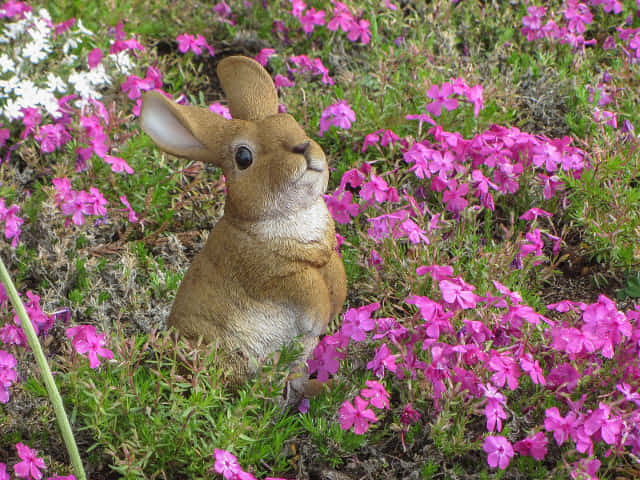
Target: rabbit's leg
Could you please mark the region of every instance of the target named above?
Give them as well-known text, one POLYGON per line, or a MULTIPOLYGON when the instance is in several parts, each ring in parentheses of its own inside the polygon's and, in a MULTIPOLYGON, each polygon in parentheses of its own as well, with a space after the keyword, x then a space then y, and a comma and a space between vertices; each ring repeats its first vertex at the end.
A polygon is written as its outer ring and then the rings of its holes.
POLYGON ((346 282, 346 276, 344 266, 342 260, 336 251, 333 253, 326 265, 319 269, 323 277, 329 293, 331 308, 329 320, 333 319, 342 309, 346 296, 347 287, 346 282))

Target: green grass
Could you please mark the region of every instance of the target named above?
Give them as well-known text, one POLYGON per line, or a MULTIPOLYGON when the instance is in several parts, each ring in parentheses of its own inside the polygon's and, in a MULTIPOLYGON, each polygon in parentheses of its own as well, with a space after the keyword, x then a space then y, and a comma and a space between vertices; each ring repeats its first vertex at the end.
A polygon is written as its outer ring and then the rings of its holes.
MULTIPOLYGON (((567 183, 567 201, 543 200, 532 176, 525 173, 517 195, 496 198, 496 211, 465 212, 459 222, 450 217, 424 248, 387 240, 377 245, 367 234, 368 218, 395 210, 395 206, 372 208, 337 231, 347 239, 341 251, 349 283, 348 307, 381 301, 379 316, 395 316, 409 323, 416 309, 403 303, 408 295, 437 295, 438 287, 428 278, 415 275, 416 265, 448 265, 481 293, 489 291, 495 278, 518 293, 541 314, 555 285, 580 278, 590 291, 566 290, 577 299, 605 288, 626 302, 640 298, 640 162, 638 139, 593 122, 589 86, 596 86, 606 72, 610 74, 619 126, 625 119, 640 130, 640 67, 621 60, 619 52, 593 48, 576 55, 568 45, 527 41, 519 32, 526 5, 507 2, 410 2, 398 12, 384 10, 378 1, 346 2, 377 28, 369 46, 354 44, 342 33, 319 28, 307 37, 289 13, 290 2, 269 2, 266 12, 259 1, 231 27, 216 20, 210 4, 181 0, 150 3, 134 0, 113 2, 67 0, 33 3, 48 8, 55 23, 75 16, 96 32, 90 47, 108 48, 108 30, 120 21, 147 49, 131 73, 144 77, 148 65, 161 69, 166 91, 187 94, 193 103, 204 105, 221 99, 214 72, 214 60, 177 52, 176 35, 202 33, 219 52, 252 55, 269 46, 278 52, 268 63, 271 73, 286 74, 286 60, 294 54, 320 58, 336 82, 325 86, 317 77, 297 76, 295 87, 280 92, 280 100, 326 152, 333 170, 329 190, 336 188, 343 173, 368 161, 393 187, 417 196, 432 213, 444 211, 439 194, 420 190, 421 182, 407 172, 400 148, 360 151, 366 135, 384 127, 404 138, 423 139, 429 126, 404 119, 407 114, 423 113, 429 87, 459 76, 483 85, 485 108, 476 119, 469 104, 437 117, 443 128, 470 138, 497 124, 551 137, 569 136, 588 153, 591 166, 577 179, 562 177, 567 183), (517 217, 533 205, 555 213, 551 224, 544 224, 566 240, 561 256, 541 269, 529 263, 519 270, 512 266, 528 226, 517 217), (358 117, 350 131, 331 130, 318 138, 318 123, 324 107, 339 100, 347 101, 358 117), (380 253, 385 265, 377 271, 368 264, 372 247, 380 253), (272 30, 277 20, 289 28, 287 42, 272 30), (576 272, 566 266, 570 259, 583 267, 576 272)), ((423 478, 567 478, 558 447, 550 454, 554 461, 539 462, 518 455, 507 472, 488 468, 482 446, 485 417, 457 397, 434 407, 424 380, 404 382, 389 380, 393 409, 379 413, 380 422, 362 437, 341 429, 338 420, 340 404, 353 398, 371 374, 364 368, 374 347, 350 353, 330 388, 311 401, 309 413, 283 412, 281 400, 284 377, 296 351, 285 351, 275 366, 266 364, 257 377, 235 391, 224 382, 224 362, 208 349, 197 350, 154 328, 160 328, 186 268, 221 212, 224 196, 220 174, 195 163, 161 154, 141 130, 131 112, 134 103, 118 88, 123 76, 104 95, 117 113, 111 132, 118 152, 137 173, 131 176, 113 173, 104 161, 94 156, 86 173, 75 177, 75 142, 64 151, 43 158, 34 142, 23 144, 15 162, 0 164, 0 196, 9 204, 20 202, 30 239, 11 252, 10 265, 19 289, 39 291, 49 311, 69 306, 75 323, 92 323, 108 330, 116 359, 93 371, 80 356, 73 356, 60 327, 47 347, 61 367, 57 377, 75 427, 85 443, 89 474, 127 478, 213 478, 213 448, 230 449, 255 476, 294 476, 306 462, 314 475, 325 468, 363 477, 369 467, 371 479, 413 468, 423 478), (129 225, 124 212, 110 214, 110 225, 67 227, 53 205, 51 179, 67 175, 77 178, 72 186, 78 190, 97 186, 113 206, 124 193, 144 224, 129 225), (402 407, 411 401, 423 419, 409 428, 401 425, 402 407)), ((0 432, 0 447, 14 455, 14 444, 26 437, 47 456, 47 464, 64 465, 64 456, 54 453, 55 431, 44 423, 33 433, 20 429, 0 432)), ((549 401, 540 388, 521 380, 524 386, 508 400, 516 418, 532 398, 549 401)), ((622 17, 598 13, 587 33, 597 39, 614 32, 622 17)), ((42 386, 33 374, 16 386, 23 394, 42 398, 42 386)), ((512 419, 502 434, 520 439, 527 428, 512 419)), ((44 407, 30 416, 45 419, 52 414, 44 407)), ((0 422, 16 414, 1 406, 0 422)), ((242 1, 228 1, 235 13, 242 10, 242 1)), ((542 342, 541 332, 532 328, 531 339, 542 342)), ((613 464, 600 478, 615 478, 613 464)), ((317 1, 316 8, 331 9, 329 1, 317 1)), ((12 314, 2 313, 0 323, 11 322, 12 314)), ((463 314, 452 320, 460 327, 463 314)))

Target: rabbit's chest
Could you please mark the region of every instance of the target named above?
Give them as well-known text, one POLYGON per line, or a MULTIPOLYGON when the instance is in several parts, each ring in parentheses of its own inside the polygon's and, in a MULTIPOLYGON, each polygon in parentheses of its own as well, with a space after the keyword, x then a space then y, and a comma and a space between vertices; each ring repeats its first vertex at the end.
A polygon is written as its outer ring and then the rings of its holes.
POLYGON ((273 218, 265 219, 255 224, 253 231, 256 236, 265 240, 280 239, 289 239, 305 243, 321 241, 331 224, 331 219, 327 208, 323 200, 320 200, 308 208, 299 210, 290 215, 273 218))

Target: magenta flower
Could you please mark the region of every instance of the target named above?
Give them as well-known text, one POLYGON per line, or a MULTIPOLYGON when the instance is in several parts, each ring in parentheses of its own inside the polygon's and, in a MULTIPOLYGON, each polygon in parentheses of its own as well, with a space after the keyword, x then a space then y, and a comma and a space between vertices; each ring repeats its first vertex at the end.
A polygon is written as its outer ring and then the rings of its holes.
POLYGON ((229 108, 217 102, 215 102, 208 107, 209 110, 221 116, 226 119, 231 120, 232 118, 229 108))
POLYGON ((10 477, 6 469, 6 464, 0 462, 0 480, 10 480, 10 477))
POLYGON ((576 423, 576 417, 575 413, 571 411, 564 418, 560 415, 559 410, 555 407, 553 407, 545 410, 546 417, 544 422, 545 430, 549 432, 552 432, 558 446, 561 446, 569 437, 571 431, 576 423))
POLYGON ((351 217, 356 217, 360 211, 360 207, 357 203, 353 203, 353 194, 349 191, 343 191, 337 190, 333 194, 324 196, 327 207, 335 221, 342 224, 346 224, 351 222, 351 217))
POLYGON ((178 48, 180 52, 185 53, 191 50, 196 55, 201 54, 203 49, 207 49, 211 56, 214 56, 215 54, 214 50, 208 44, 203 36, 199 34, 195 36, 188 34, 182 34, 175 37, 178 42, 178 48))
POLYGON ((104 159, 106 163, 111 164, 111 170, 117 173, 124 172, 128 174, 133 174, 134 170, 130 167, 126 161, 122 158, 109 155, 106 155, 104 159))
POLYGON ((443 86, 433 85, 427 92, 427 96, 435 101, 426 106, 426 111, 435 116, 441 116, 443 106, 448 111, 455 110, 458 106, 458 100, 449 97, 454 94, 452 83, 446 82, 441 85, 443 86))
POLYGON ((88 55, 87 59, 88 61, 89 68, 92 69, 96 67, 101 61, 103 57, 103 53, 101 49, 97 48, 94 48, 88 55))
POLYGON ((19 209, 19 205, 13 205, 6 209, 4 198, 0 198, 0 222, 4 222, 5 227, 4 232, 5 238, 12 241, 11 246, 15 247, 18 243, 21 232, 21 226, 25 221, 17 215, 19 209))
POLYGON ((530 352, 520 358, 520 365, 523 371, 529 374, 531 379, 534 384, 538 384, 544 386, 546 383, 543 372, 538 360, 533 358, 530 352))
POLYGON ((414 409, 412 407, 411 403, 408 403, 404 408, 400 418, 400 422, 404 425, 410 425, 418 421, 420 414, 414 409))
POLYGON ((399 197, 395 188, 389 186, 384 179, 372 173, 370 176, 370 181, 363 184, 360 191, 360 197, 367 201, 371 201, 374 198, 376 203, 390 202, 395 202, 399 201, 399 197))
POLYGON ((591 413, 584 423, 584 428, 587 435, 591 436, 599 431, 602 438, 607 444, 612 445, 616 444, 617 440, 622 428, 622 420, 618 417, 611 418, 611 408, 606 404, 599 402, 599 408, 591 413))
POLYGON ((325 12, 321 10, 317 11, 312 7, 311 7, 299 18, 302 25, 303 30, 306 34, 310 34, 314 30, 315 26, 321 26, 325 24, 325 12))
POLYGON ((142 92, 152 90, 155 86, 153 80, 148 78, 142 79, 135 75, 129 75, 126 79, 121 85, 121 88, 124 93, 127 93, 128 98, 132 100, 136 100, 142 96, 142 92))
POLYGON ((533 253, 535 257, 544 255, 542 251, 544 244, 541 238, 539 229, 535 228, 534 230, 525 234, 525 237, 528 243, 522 244, 520 248, 520 255, 526 256, 533 253))
POLYGON ((270 48, 264 48, 260 50, 255 58, 255 60, 259 63, 264 67, 266 66, 271 56, 275 55, 276 51, 274 49, 270 48))
POLYGON ((489 360, 487 365, 487 369, 495 373, 491 376, 491 381, 498 387, 503 387, 506 382, 511 390, 515 390, 518 386, 518 379, 521 374, 521 372, 516 361, 509 352, 499 352, 495 350, 491 350, 489 360))
POLYGON ((320 128, 319 135, 322 136, 324 132, 328 130, 330 126, 335 126, 343 129, 347 129, 351 128, 351 125, 356 119, 355 113, 344 100, 326 107, 321 115, 320 122, 320 128))
POLYGON ((396 357, 389 350, 386 344, 382 344, 376 351, 373 359, 367 363, 367 369, 371 370, 377 377, 383 378, 385 374, 385 369, 393 372, 397 372, 396 357))
POLYGON ((467 98, 472 104, 474 108, 474 115, 477 119, 480 111, 484 109, 483 96, 483 87, 480 85, 476 85, 472 87, 465 90, 465 94, 467 98))
POLYGON ((72 344, 78 353, 88 356, 91 368, 97 368, 101 363, 98 357, 102 357, 108 359, 112 359, 114 355, 112 351, 104 347, 106 343, 104 334, 97 335, 95 327, 91 325, 81 325, 66 329, 66 336, 72 339, 72 344))
POLYGON ((20 326, 8 324, 0 328, 0 340, 7 345, 26 346, 27 342, 26 337, 20 326))
POLYGON ((66 197, 65 201, 61 206, 61 210, 64 215, 70 215, 74 224, 79 226, 84 223, 84 215, 89 215, 93 210, 90 204, 90 198, 86 191, 81 191, 77 192, 72 190, 66 197))
POLYGON ((348 338, 346 339, 340 335, 327 335, 320 340, 313 353, 313 357, 307 360, 310 375, 317 371, 317 381, 325 383, 329 378, 329 376, 335 374, 339 368, 339 361, 345 357, 344 353, 338 350, 348 342, 348 338))
POLYGON ((526 438, 518 442, 514 445, 514 450, 522 455, 530 456, 539 461, 543 460, 547 453, 547 448, 548 440, 546 436, 543 432, 538 432, 534 435, 526 438))
POLYGON ((441 291, 443 300, 449 304, 456 305, 460 308, 464 309, 475 308, 476 304, 476 296, 472 291, 476 288, 473 286, 468 284, 458 277, 451 280, 443 280, 439 282, 439 287, 441 291))
POLYGON ((242 470, 235 456, 228 451, 216 448, 214 450, 215 462, 214 467, 215 471, 223 475, 224 478, 228 480, 235 480, 237 476, 242 470))
POLYGON ((137 223, 139 221, 135 211, 133 210, 126 197, 127 196, 120 196, 119 198, 122 204, 127 208, 123 210, 128 212, 128 218, 129 222, 133 223, 137 223))
POLYGON ((425 231, 420 228, 412 219, 407 219, 400 224, 400 231, 407 236, 407 237, 412 244, 416 244, 423 243, 429 246, 430 242, 425 231))
POLYGON ((337 1, 333 1, 334 5, 333 16, 327 25, 327 28, 332 31, 336 31, 339 27, 343 32, 349 32, 351 25, 354 21, 354 18, 349 9, 344 3, 337 1))
POLYGON ((341 329, 341 335, 348 337, 357 342, 362 341, 366 339, 366 333, 374 329, 376 325, 375 320, 371 318, 371 315, 380 308, 380 303, 372 303, 372 304, 357 308, 358 309, 350 309, 343 315, 343 323, 341 329))
POLYGON ((348 32, 347 37, 350 41, 354 42, 359 40, 365 45, 369 43, 371 39, 371 33, 369 29, 370 22, 363 19, 361 19, 356 22, 354 19, 348 27, 348 32))
POLYGON ((361 394, 364 398, 369 399, 369 401, 374 407, 382 409, 390 409, 389 401, 390 395, 387 391, 384 386, 377 381, 373 380, 374 381, 366 380, 366 385, 370 388, 362 389, 361 394))
POLYGON ((506 469, 509 464, 510 460, 514 455, 514 451, 510 442, 504 436, 486 436, 483 446, 483 450, 488 454, 487 461, 492 468, 506 469))
POLYGON ((348 430, 353 426, 355 434, 360 435, 364 434, 369 429, 369 424, 377 422, 377 418, 372 409, 366 408, 369 403, 358 396, 354 399, 355 407, 350 402, 346 401, 343 403, 339 411, 339 419, 342 430, 348 430))
POLYGON ((18 455, 22 461, 13 466, 16 476, 30 480, 38 480, 42 479, 43 475, 40 469, 45 469, 46 465, 42 459, 36 456, 36 451, 32 449, 20 442, 15 445, 18 455))
POLYGON ((295 83, 284 76, 279 74, 276 74, 274 78, 274 83, 277 89, 291 87, 295 85, 295 83))
POLYGON ((40 143, 42 153, 51 153, 59 149, 71 140, 72 138, 65 128, 63 124, 49 124, 40 127, 38 135, 34 138, 40 143))
POLYGON ((17 373, 15 369, 16 365, 16 359, 12 354, 0 349, 0 403, 7 403, 9 400, 9 389, 17 380, 17 373))
POLYGON ((304 1, 300 0, 288 0, 290 1, 292 5, 292 9, 291 14, 295 17, 300 19, 303 13, 306 8, 306 4, 304 1))
POLYGON ((466 182, 458 186, 456 181, 453 179, 448 185, 448 189, 443 194, 442 200, 446 205, 445 209, 452 212, 455 214, 460 214, 468 204, 468 202, 465 198, 469 190, 469 186, 466 182))
POLYGON ((224 1, 221 1, 214 5, 213 10, 219 17, 223 19, 228 17, 231 15, 232 11, 229 5, 224 1))
POLYGON ((534 207, 528 210, 524 214, 519 217, 520 219, 529 221, 536 220, 540 216, 549 218, 553 216, 553 214, 542 209, 534 207))
POLYGON ((482 390, 487 401, 485 408, 485 415, 487 419, 486 429, 491 432, 495 430, 500 431, 502 430, 502 420, 506 419, 507 415, 503 408, 506 404, 506 400, 503 394, 502 394, 491 384, 480 385, 481 390, 482 390))

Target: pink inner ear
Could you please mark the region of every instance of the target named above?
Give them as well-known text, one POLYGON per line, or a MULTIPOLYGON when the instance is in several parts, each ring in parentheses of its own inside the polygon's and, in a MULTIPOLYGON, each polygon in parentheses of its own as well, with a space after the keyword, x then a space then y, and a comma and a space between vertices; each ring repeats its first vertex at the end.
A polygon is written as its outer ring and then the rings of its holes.
POLYGON ((164 102, 153 98, 146 102, 141 113, 141 124, 144 131, 162 148, 167 148, 173 150, 178 150, 198 148, 204 148, 202 144, 186 129, 164 102))

